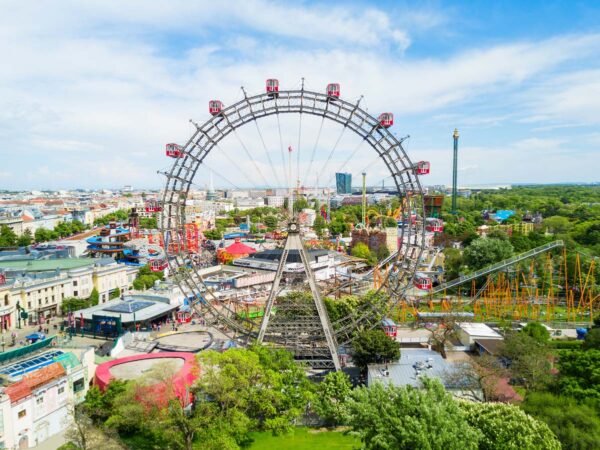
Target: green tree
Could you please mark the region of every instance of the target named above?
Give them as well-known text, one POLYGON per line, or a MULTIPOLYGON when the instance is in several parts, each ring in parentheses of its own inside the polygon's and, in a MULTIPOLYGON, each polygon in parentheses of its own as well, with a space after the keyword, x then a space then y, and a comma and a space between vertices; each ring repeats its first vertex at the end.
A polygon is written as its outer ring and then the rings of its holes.
POLYGON ((584 351, 561 351, 558 363, 559 376, 556 385, 557 391, 563 395, 581 400, 588 399, 595 399, 600 400, 600 350, 592 349, 584 351))
POLYGON ((544 344, 548 343, 550 338, 550 334, 546 327, 538 322, 531 322, 522 329, 522 333, 530 336, 540 343, 544 344))
POLYGON ((544 219, 543 223, 547 230, 551 233, 557 234, 561 234, 569 232, 573 227, 573 223, 567 217, 561 216, 552 216, 544 219))
POLYGON ((378 261, 382 261, 389 257, 390 256, 390 252, 387 246, 385 245, 380 245, 377 249, 376 255, 378 261))
POLYGON ((400 359, 400 344, 389 338, 382 330, 376 329, 374 330, 365 330, 358 333, 352 342, 353 353, 352 358, 357 367, 366 370, 368 364, 379 363, 383 363, 400 359))
POLYGON ((277 228, 278 224, 278 220, 276 216, 274 215, 267 215, 264 220, 264 224, 271 230, 277 228))
POLYGON ((586 335, 585 339, 583 343, 583 348, 587 350, 592 349, 600 350, 600 327, 594 326, 596 327, 591 328, 586 335))
POLYGON ((348 403, 349 423, 355 433, 359 435, 366 450, 412 450, 416 449, 447 450, 477 450, 481 433, 467 424, 466 415, 459 407, 457 402, 445 390, 440 382, 424 379, 424 389, 417 389, 410 386, 399 387, 391 386, 385 387, 379 382, 368 388, 362 387, 354 390, 348 403))
POLYGON ((110 299, 112 299, 119 298, 121 295, 121 291, 119 287, 118 287, 110 293, 110 299))
POLYGON ((458 277, 460 272, 460 269, 463 263, 463 259, 462 254, 460 250, 455 248, 446 248, 443 252, 445 256, 444 263, 444 272, 446 280, 452 280, 458 277))
POLYGON ((528 415, 516 406, 504 403, 486 403, 462 402, 459 407, 465 412, 469 425, 483 434, 483 438, 479 442, 479 450, 561 450, 560 443, 550 429, 547 424, 528 415))
POLYGON ((33 240, 33 237, 30 230, 26 229, 23 234, 19 237, 17 241, 17 245, 20 247, 25 247, 30 246, 33 240))
POLYGON ((550 428, 561 443, 564 449, 593 450, 597 449, 600 441, 600 425, 599 406, 597 402, 582 401, 567 397, 554 395, 548 392, 532 392, 527 394, 525 400, 521 405, 525 412, 545 422, 550 428))
POLYGON ((98 290, 94 287, 92 290, 88 299, 90 305, 95 306, 93 305, 98 305, 99 301, 99 294, 98 290))
POLYGON ((17 245, 17 236, 13 230, 7 225, 2 225, 0 228, 0 247, 12 247, 17 245))
POLYGON ((222 233, 223 232, 218 229, 211 229, 203 232, 205 237, 208 239, 213 240, 220 240, 222 237, 222 233))
POLYGON ((471 243, 465 250, 463 254, 464 260, 469 269, 474 271, 508 258, 510 258, 513 254, 513 248, 509 241, 498 239, 478 238, 471 243))
POLYGON ((39 243, 46 242, 51 239, 50 235, 50 231, 45 229, 46 228, 41 227, 36 230, 34 235, 35 241, 35 242, 39 243))
POLYGON ((66 298, 62 300, 61 305, 61 310, 63 315, 69 312, 74 312, 89 307, 90 305, 89 299, 82 299, 73 297, 71 298, 66 298))
POLYGON ((295 212, 302 211, 300 210, 305 209, 309 207, 308 201, 303 197, 298 197, 294 198, 293 208, 295 212))
POLYGON ((314 401, 314 407, 315 411, 328 426, 344 424, 347 420, 346 407, 346 403, 352 390, 352 386, 349 378, 343 371, 335 371, 327 374, 324 379, 317 387, 318 393, 314 401))
POLYGON ((315 232, 319 238, 322 238, 324 231, 325 228, 327 228, 327 224, 325 219, 319 214, 318 213, 313 224, 313 228, 315 232))
POLYGON ((359 242, 354 245, 353 246, 351 252, 352 256, 363 259, 368 260, 371 258, 371 253, 367 245, 361 242, 359 242))
POLYGON ((392 217, 385 217, 384 220, 384 226, 388 228, 396 228, 398 225, 396 219, 395 219, 392 217))
POLYGON ((513 332, 506 336, 502 347, 500 353, 511 361, 510 370, 514 377, 523 379, 526 389, 539 389, 547 385, 551 379, 551 362, 552 356, 549 348, 547 344, 539 341, 525 333, 519 332, 513 332))
MULTIPOLYGON (((212 399, 218 406, 220 416, 230 418, 242 414, 249 420, 248 427, 254 423, 258 429, 280 432, 289 430, 294 422, 305 410, 311 396, 309 383, 303 371, 294 363, 292 355, 288 352, 260 346, 255 346, 248 350, 242 349, 232 349, 222 353, 211 351, 202 352, 198 357, 203 373, 197 384, 198 395, 212 399)), ((241 442, 239 436, 236 441, 241 442)))

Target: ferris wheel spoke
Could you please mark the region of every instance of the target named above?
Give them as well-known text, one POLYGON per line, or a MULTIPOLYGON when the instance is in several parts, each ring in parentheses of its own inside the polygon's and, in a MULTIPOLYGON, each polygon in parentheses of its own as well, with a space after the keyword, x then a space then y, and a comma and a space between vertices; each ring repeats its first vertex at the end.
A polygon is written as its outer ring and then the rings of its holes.
POLYGON ((241 166, 229 155, 218 145, 216 145, 216 147, 220 152, 227 160, 230 164, 236 168, 251 184, 254 188, 258 189, 258 186, 252 177, 249 175, 247 170, 243 170, 241 166))
POLYGON ((210 171, 215 174, 220 178, 238 190, 241 190, 241 188, 231 181, 220 172, 212 169, 211 168, 208 164, 204 163, 203 163, 206 168, 210 171))
POLYGON ((269 183, 263 173, 252 154, 244 143, 235 129, 234 128, 233 133, 234 135, 242 147, 248 157, 250 161, 253 165, 256 171, 256 172, 262 179, 265 184, 265 188, 266 187, 270 184, 269 183))
MULTIPOLYGON (((353 158, 362 146, 366 140, 367 139, 363 139, 356 147, 354 150, 341 166, 336 172, 342 172, 347 165, 353 158)), ((329 186, 335 178, 335 173, 329 180, 326 185, 329 186)))
POLYGON ((316 176, 315 185, 318 185, 321 176, 325 171, 342 138, 347 128, 347 127, 344 126, 328 156, 328 157, 325 163, 321 169, 317 174, 316 176))
MULTIPOLYGON (((315 142, 314 146, 313 147, 311 156, 307 172, 306 171, 306 176, 307 180, 310 175, 312 168, 316 151, 320 138, 325 120, 325 114, 322 118, 320 125, 315 142)), ((316 189, 319 186, 315 186, 316 189)))
POLYGON ((255 120, 254 123, 255 125, 264 150, 271 169, 273 173, 275 182, 277 185, 281 186, 281 183, 277 174, 277 172, 273 163, 266 145, 261 131, 257 120, 255 120))
POLYGON ((286 165, 284 147, 283 142, 280 122, 279 113, 277 112, 276 116, 277 120, 279 139, 280 143, 281 163, 281 170, 283 173, 282 178, 284 182, 281 186, 285 188, 285 179, 286 181, 287 177, 285 173, 286 171, 286 165))
POLYGON ((296 157, 296 174, 297 174, 296 178, 298 185, 300 182, 300 162, 301 146, 302 124, 302 113, 300 113, 299 116, 298 140, 298 141, 296 157))

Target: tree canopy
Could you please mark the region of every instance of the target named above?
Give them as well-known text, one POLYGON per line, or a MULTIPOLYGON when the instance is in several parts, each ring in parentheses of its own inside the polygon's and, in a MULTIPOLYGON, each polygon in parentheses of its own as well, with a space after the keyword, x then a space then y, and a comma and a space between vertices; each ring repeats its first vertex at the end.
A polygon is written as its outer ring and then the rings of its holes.
POLYGON ((468 423, 483 434, 479 442, 479 450, 561 450, 561 445, 547 424, 528 415, 516 406, 505 403, 488 403, 462 402, 459 407, 466 412, 466 418, 468 423))
POLYGON ((365 330, 358 333, 352 342, 353 353, 352 358, 355 364, 362 369, 365 370, 368 364, 389 362, 400 359, 400 344, 389 337, 380 329, 365 330))
POLYGON ((458 404, 445 390, 441 383, 425 379, 423 389, 414 388, 410 386, 400 387, 389 386, 385 387, 379 382, 368 388, 362 387, 354 390, 348 403, 349 424, 360 437, 365 449, 388 450, 438 449, 451 450, 477 450, 481 435, 479 431, 468 425, 466 413, 462 411, 458 404))

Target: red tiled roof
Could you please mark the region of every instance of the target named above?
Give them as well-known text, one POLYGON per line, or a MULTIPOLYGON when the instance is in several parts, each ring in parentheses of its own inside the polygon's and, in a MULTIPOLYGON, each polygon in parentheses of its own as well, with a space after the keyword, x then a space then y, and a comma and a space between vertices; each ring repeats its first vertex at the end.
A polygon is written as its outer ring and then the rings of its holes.
POLYGON ((31 395, 31 389, 27 383, 23 380, 20 381, 9 386, 5 388, 5 392, 10 398, 12 403, 14 403, 30 395, 31 395))
POLYGON ((22 380, 9 386, 5 389, 5 393, 10 397, 12 404, 30 395, 33 389, 35 389, 53 380, 61 377, 66 374, 65 370, 60 363, 56 362, 39 369, 23 377, 22 380))

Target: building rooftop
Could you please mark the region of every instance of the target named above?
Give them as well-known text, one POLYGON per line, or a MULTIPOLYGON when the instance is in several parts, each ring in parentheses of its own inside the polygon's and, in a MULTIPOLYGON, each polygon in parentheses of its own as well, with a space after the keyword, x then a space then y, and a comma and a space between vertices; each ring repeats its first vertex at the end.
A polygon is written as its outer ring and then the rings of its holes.
POLYGON ((93 265, 99 262, 99 258, 58 258, 56 259, 50 259, 38 260, 26 259, 14 260, 0 261, 0 269, 11 270, 16 270, 28 272, 48 271, 57 269, 64 270, 74 269, 93 265))
POLYGON ((99 316, 121 318, 122 324, 147 321, 164 315, 177 309, 179 305, 171 305, 169 298, 160 296, 142 295, 133 295, 131 296, 126 296, 122 299, 117 299, 75 312, 76 319, 82 315, 85 320, 91 321, 93 316, 99 316))
POLYGON ((475 336, 483 338, 494 339, 502 339, 502 336, 497 332, 487 325, 483 323, 471 322, 462 322, 457 324, 460 329, 470 336, 475 336))
POLYGON ((396 363, 368 365, 369 382, 378 381, 387 385, 402 386, 409 385, 415 387, 421 387, 421 377, 436 378, 440 380, 444 383, 445 374, 454 370, 452 365, 442 358, 440 354, 434 351, 425 349, 402 349, 400 360, 396 363))
POLYGON ((20 381, 6 388, 5 393, 10 397, 12 404, 26 397, 31 394, 32 390, 36 389, 53 380, 60 378, 66 374, 65 370, 61 364, 55 362, 45 367, 43 367, 27 375, 20 381))
MULTIPOLYGON (((282 255, 283 251, 282 249, 274 249, 270 250, 266 250, 255 253, 249 256, 248 258, 255 259, 266 260, 274 262, 278 262, 282 255)), ((313 250, 307 250, 308 256, 311 261, 315 261, 319 257, 328 255, 330 251, 324 250, 320 250, 317 249, 313 250)), ((301 263, 300 255, 298 250, 291 249, 288 254, 287 263, 301 263)))
POLYGON ((497 339, 475 339, 475 343, 483 348, 489 354, 494 356, 499 354, 501 346, 503 345, 503 340, 497 339))

